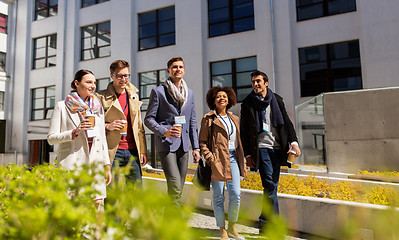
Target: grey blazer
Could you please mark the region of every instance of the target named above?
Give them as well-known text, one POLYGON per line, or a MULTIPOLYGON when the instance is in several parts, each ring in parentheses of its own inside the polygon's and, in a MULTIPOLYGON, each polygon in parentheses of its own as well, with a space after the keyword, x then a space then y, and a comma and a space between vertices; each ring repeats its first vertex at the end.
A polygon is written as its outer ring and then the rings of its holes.
POLYGON ((166 131, 174 125, 174 117, 179 115, 178 110, 178 105, 173 100, 167 91, 165 86, 161 85, 153 89, 151 93, 147 112, 144 120, 144 124, 155 133, 155 145, 158 152, 176 152, 182 143, 183 149, 187 153, 189 150, 189 140, 193 149, 199 149, 198 134, 194 98, 194 94, 192 90, 188 88, 188 97, 187 102, 183 108, 180 115, 185 116, 186 122, 182 128, 182 134, 180 138, 167 138, 163 136, 166 131))

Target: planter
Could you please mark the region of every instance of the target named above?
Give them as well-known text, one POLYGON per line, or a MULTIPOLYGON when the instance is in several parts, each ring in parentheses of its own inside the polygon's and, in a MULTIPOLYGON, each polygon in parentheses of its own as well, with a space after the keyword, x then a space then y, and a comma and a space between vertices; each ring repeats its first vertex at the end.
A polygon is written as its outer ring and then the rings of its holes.
MULTIPOLYGON (((359 239, 391 239, 395 237, 399 237, 399 230, 394 224, 398 225, 397 220, 399 209, 378 205, 311 197, 300 196, 285 194, 278 194, 280 209, 280 214, 286 219, 289 229, 296 231, 333 239, 348 239, 349 237, 359 239)), ((261 191, 242 189, 240 215, 249 220, 256 221, 261 211, 261 204, 263 197, 263 192, 261 191)), ((190 182, 186 182, 183 193, 182 200, 188 203, 193 203, 198 208, 212 210, 212 191, 201 192, 190 182)), ((166 184, 166 180, 144 177, 143 176, 144 184, 151 184, 166 193, 167 188, 166 184)), ((226 212, 228 203, 224 205, 226 212)), ((228 198, 226 190, 226 203, 228 198)))

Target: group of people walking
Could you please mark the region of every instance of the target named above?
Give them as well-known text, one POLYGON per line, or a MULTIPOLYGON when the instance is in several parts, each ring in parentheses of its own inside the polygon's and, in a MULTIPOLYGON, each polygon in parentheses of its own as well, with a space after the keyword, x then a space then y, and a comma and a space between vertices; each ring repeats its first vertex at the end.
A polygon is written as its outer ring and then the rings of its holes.
MULTIPOLYGON (((264 72, 254 71, 251 75, 251 79, 253 91, 241 103, 241 119, 228 110, 238 102, 233 88, 214 86, 207 92, 206 102, 211 111, 202 117, 200 131, 198 136, 194 94, 183 78, 186 69, 182 57, 174 57, 167 62, 167 71, 170 77, 161 85, 152 89, 144 123, 155 135, 155 145, 167 181, 168 193, 177 205, 181 205, 181 197, 188 167, 189 151, 191 145, 194 162, 197 163, 202 155, 212 170, 211 178, 213 194, 213 207, 217 225, 220 229, 221 239, 245 239, 235 230, 240 204, 240 179, 247 176, 248 166, 252 170, 259 170, 264 190, 265 200, 273 204, 274 210, 278 214, 277 189, 281 165, 286 163, 288 152, 294 150, 297 157, 301 154, 293 125, 287 114, 282 98, 268 89, 268 77, 264 72), (228 229, 225 225, 224 200, 225 183, 229 196, 228 219, 228 229)), ((71 84, 72 90, 64 101, 57 102, 50 123, 48 138, 49 145, 59 144, 57 159, 62 167, 69 170, 78 170, 84 163, 96 166, 93 171, 105 167, 105 176, 96 176, 93 186, 99 193, 94 199, 96 205, 101 204, 106 196, 106 187, 112 180, 111 170, 116 166, 125 166, 131 164, 128 179, 138 184, 142 182, 141 168, 147 161, 145 134, 140 107, 142 103, 137 95, 138 89, 130 83, 130 67, 128 61, 116 60, 110 65, 110 76, 112 81, 105 90, 96 93, 96 81, 93 73, 87 70, 78 70, 71 84)), ((259 218, 261 224, 267 223, 267 217, 262 214, 259 218)))

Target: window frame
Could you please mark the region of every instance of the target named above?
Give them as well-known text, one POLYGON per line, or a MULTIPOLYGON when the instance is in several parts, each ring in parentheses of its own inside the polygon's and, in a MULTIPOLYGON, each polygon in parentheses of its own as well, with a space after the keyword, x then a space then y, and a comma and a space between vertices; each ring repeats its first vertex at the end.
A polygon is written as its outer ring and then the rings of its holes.
POLYGON ((219 1, 217 0, 209 0, 207 1, 208 5, 208 36, 209 38, 227 35, 242 32, 250 31, 255 29, 255 18, 254 1, 252 0, 246 0, 246 2, 242 2, 234 4, 232 0, 227 0, 228 2, 228 6, 216 8, 214 9, 210 9, 210 1, 219 1), (252 2, 252 14, 247 16, 243 16, 235 18, 233 15, 234 15, 234 7, 247 4, 252 2), (227 20, 223 20, 211 23, 211 12, 223 9, 228 8, 229 15, 227 20), (246 19, 252 19, 253 21, 253 27, 249 29, 239 31, 235 31, 234 28, 234 23, 237 21, 243 20, 246 19), (224 23, 228 23, 229 27, 229 32, 224 34, 214 35, 211 34, 211 27, 215 25, 223 24, 224 23))
POLYGON ((31 111, 31 121, 36 121, 52 119, 50 115, 49 118, 46 117, 48 113, 49 110, 53 110, 55 105, 55 92, 56 86, 54 85, 50 85, 52 86, 49 86, 34 88, 31 89, 31 98, 32 102, 31 111), (43 108, 34 108, 34 104, 36 99, 44 99, 44 103, 43 108), (44 96, 41 98, 34 98, 34 90, 44 89, 44 96), (34 114, 37 111, 44 111, 44 113, 43 118, 37 119, 35 119, 34 114), (54 106, 47 106, 47 98, 50 98, 53 97, 54 99, 54 106), (49 96, 48 92, 50 88, 54 88, 54 96, 49 96))
POLYGON ((7 15, 0 13, 0 17, 3 18, 4 18, 4 24, 5 22, 4 26, 0 25, 0 33, 2 33, 7 34, 8 32, 8 15, 7 15))
POLYGON ((47 0, 47 5, 44 9, 46 13, 45 16, 39 15, 39 11, 42 11, 38 9, 38 4, 40 0, 35 0, 34 13, 34 21, 46 18, 53 16, 56 16, 58 13, 58 0, 56 5, 50 6, 50 1, 52 0, 47 0), (51 10, 52 10, 56 13, 54 15, 50 15, 51 10), (39 16, 43 17, 44 18, 39 18, 39 16))
POLYGON ((240 60, 244 59, 255 58, 256 60, 256 64, 257 64, 257 56, 256 55, 252 56, 237 58, 212 62, 210 62, 210 86, 213 87, 217 85, 213 85, 213 77, 222 76, 222 75, 226 75, 226 73, 222 74, 217 74, 213 75, 213 69, 212 64, 217 63, 226 62, 230 61, 231 63, 231 72, 228 74, 231 74, 232 80, 232 86, 225 86, 228 87, 232 87, 237 95, 237 102, 241 102, 243 100, 239 100, 238 95, 237 93, 239 89, 252 89, 252 84, 250 80, 250 75, 249 73, 248 84, 246 85, 237 86, 237 75, 242 73, 246 73, 248 72, 250 73, 256 70, 257 70, 257 66, 254 69, 245 71, 237 71, 237 61, 240 60))
MULTIPOLYGON (((361 65, 360 44, 358 39, 354 39, 356 40, 351 40, 347 41, 331 43, 327 44, 311 46, 308 47, 298 48, 299 77, 300 85, 300 91, 301 97, 312 97, 324 92, 329 92, 343 91, 356 90, 351 88, 343 90, 335 90, 334 81, 338 79, 336 75, 334 78, 332 63, 335 62, 348 60, 355 59, 359 59, 360 69, 360 74, 358 75, 347 73, 340 77, 360 77, 360 88, 355 89, 363 89, 363 80, 361 72, 361 65), (333 58, 334 54, 331 49, 336 45, 345 43, 349 44, 357 42, 358 50, 359 48, 358 55, 353 57, 349 56, 344 58, 333 58), (311 62, 301 63, 301 51, 308 49, 314 48, 317 47, 324 47, 325 51, 325 60, 321 61, 317 61, 311 62), (321 70, 326 71, 325 78, 314 78, 302 79, 302 73, 303 75, 302 68, 312 64, 316 64, 318 63, 325 63, 326 68, 321 70), (306 94, 303 89, 306 87, 303 81, 317 81, 317 79, 321 80, 325 80, 327 86, 326 91, 323 91, 323 89, 320 89, 320 93, 314 94, 306 94)), ((302 57, 307 57, 307 55, 302 57)))
POLYGON ((167 7, 154 10, 140 13, 138 15, 138 51, 142 51, 163 47, 169 46, 176 45, 176 17, 175 6, 173 5, 174 6, 169 6, 167 7), (148 26, 154 24, 155 24, 155 35, 148 36, 142 37, 141 31, 140 31, 142 27, 148 26), (172 32, 160 33, 160 24, 164 23, 165 22, 172 21, 172 19, 174 24, 173 26, 173 30, 172 32), (140 20, 140 16, 144 14, 154 13, 153 12, 155 13, 155 22, 153 22, 141 24, 140 20), (171 8, 173 8, 173 18, 170 18, 162 20, 159 19, 160 11, 164 11, 171 8), (173 34, 174 41, 170 44, 166 45, 160 45, 160 37, 170 35, 173 34), (142 48, 141 41, 147 39, 152 39, 150 38, 155 38, 155 46, 153 47, 142 48))
MULTIPOLYGON (((299 22, 314 19, 341 14, 351 12, 357 11, 357 9, 356 0, 351 0, 354 4, 354 9, 348 9, 334 13, 330 13, 329 10, 329 2, 330 4, 331 0, 320 0, 320 2, 312 3, 301 5, 299 3, 300 0, 296 0, 296 10, 297 22, 299 22), (299 9, 309 7, 316 6, 318 5, 322 5, 322 15, 320 16, 312 17, 308 17, 300 18, 299 13, 299 9)), ((349 0, 344 0, 347 1, 349 0)))
POLYGON ((0 91, 0 111, 4 111, 4 107, 5 93, 4 91, 0 91))
POLYGON ((147 108, 144 109, 144 104, 145 100, 149 100, 151 96, 145 97, 144 98, 142 94, 145 92, 141 91, 141 90, 143 86, 147 86, 154 85, 154 88, 159 86, 165 81, 162 81, 161 76, 161 72, 164 71, 167 73, 167 70, 165 69, 157 69, 159 70, 155 70, 143 72, 138 73, 139 91, 139 97, 141 102, 142 100, 143 104, 141 108, 141 111, 147 111, 147 108), (156 83, 148 84, 142 84, 141 77, 144 74, 150 73, 152 72, 156 72, 156 83))
POLYGON ((103 78, 97 78, 96 81, 96 92, 104 90, 106 90, 108 85, 112 80, 110 77, 105 77, 103 78), (99 89, 99 85, 101 81, 108 81, 107 85, 105 89, 99 89))
POLYGON ((6 61, 7 53, 3 52, 0 52, 0 56, 3 56, 4 56, 3 67, 1 63, 2 63, 1 59, 3 58, 1 57, 0 58, 0 72, 5 72, 6 70, 6 61))
POLYGON ((92 6, 98 4, 110 1, 111 0, 95 0, 95 3, 90 4, 88 5, 84 5, 84 1, 86 0, 81 0, 81 8, 84 8, 92 6))
POLYGON ((80 27, 81 39, 80 37, 81 42, 81 46, 80 53, 81 51, 80 61, 84 61, 101 58, 110 57, 111 55, 111 21, 106 21, 98 23, 80 27), (99 34, 99 24, 109 23, 109 36, 110 36, 109 40, 110 40, 108 45, 98 46, 99 38, 99 36, 104 34, 99 34), (95 35, 90 37, 95 37, 95 41, 94 46, 89 47, 91 48, 84 49, 84 40, 86 39, 83 32, 85 28, 93 27, 94 25, 95 29, 95 35), (93 49, 94 54, 93 58, 84 59, 84 52, 93 49), (99 57, 101 47, 102 48, 107 48, 105 47, 109 47, 109 55, 99 57))
POLYGON ((48 60, 53 57, 57 58, 57 34, 51 34, 53 35, 49 35, 36 38, 33 39, 33 56, 32 69, 39 69, 51 67, 55 67, 57 65, 57 61, 53 66, 48 65, 50 64, 48 60), (37 58, 36 56, 37 44, 37 40, 42 39, 44 38, 46 39, 45 50, 45 56, 43 57, 37 58), (49 55, 49 48, 50 38, 55 36, 55 54, 53 55, 49 55), (45 66, 43 67, 37 67, 36 65, 36 61, 43 59, 45 60, 45 66))

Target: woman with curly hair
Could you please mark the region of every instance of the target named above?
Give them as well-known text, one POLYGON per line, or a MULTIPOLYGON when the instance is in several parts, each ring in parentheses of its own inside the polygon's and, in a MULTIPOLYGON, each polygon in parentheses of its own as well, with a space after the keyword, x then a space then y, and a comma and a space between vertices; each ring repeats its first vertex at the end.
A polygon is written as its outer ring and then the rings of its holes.
POLYGON ((211 177, 213 193, 213 207, 217 225, 220 229, 221 239, 229 239, 229 236, 235 239, 245 239, 235 230, 235 224, 238 220, 239 209, 240 205, 240 176, 245 178, 247 174, 246 163, 240 138, 239 122, 239 118, 231 112, 226 111, 236 104, 237 100, 236 95, 233 89, 229 87, 221 87, 217 86, 210 89, 207 93, 206 100, 207 104, 211 111, 203 116, 200 129, 199 138, 201 153, 204 157, 207 164, 211 166, 212 172, 211 177), (226 184, 229 196, 228 219, 228 229, 225 228, 224 200, 224 190, 226 184))

